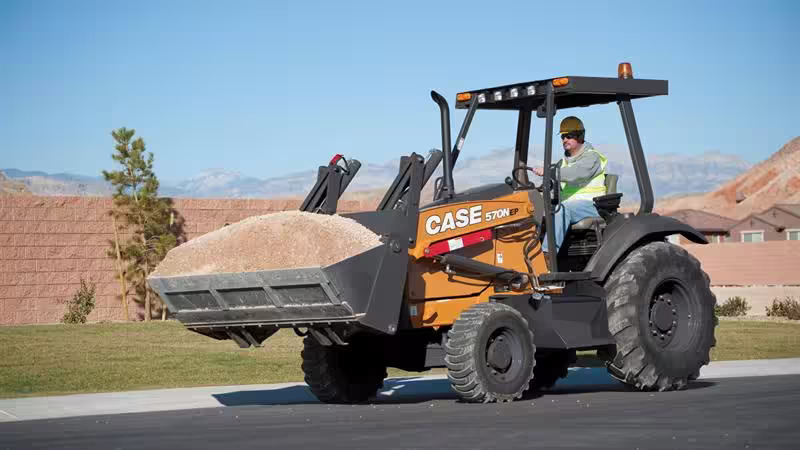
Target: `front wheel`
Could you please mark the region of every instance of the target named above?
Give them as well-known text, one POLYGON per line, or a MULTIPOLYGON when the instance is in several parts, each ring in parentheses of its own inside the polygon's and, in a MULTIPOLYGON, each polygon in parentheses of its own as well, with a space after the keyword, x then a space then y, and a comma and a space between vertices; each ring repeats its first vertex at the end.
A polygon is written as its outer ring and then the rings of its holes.
POLYGON ((473 403, 485 403, 497 401, 511 401, 522 396, 533 376, 535 347, 533 341, 533 335, 524 317, 516 310, 508 305, 497 303, 479 303, 462 312, 448 333, 445 362, 448 369, 448 377, 454 390, 463 401, 473 403))
POLYGON ((686 388, 689 380, 695 378, 701 367, 710 361, 710 349, 715 345, 714 330, 716 323, 713 309, 716 300, 709 286, 709 279, 696 259, 680 247, 663 242, 652 242, 633 250, 614 270, 606 283, 609 330, 616 342, 616 351, 608 365, 610 373, 628 385, 640 390, 670 390, 686 388))

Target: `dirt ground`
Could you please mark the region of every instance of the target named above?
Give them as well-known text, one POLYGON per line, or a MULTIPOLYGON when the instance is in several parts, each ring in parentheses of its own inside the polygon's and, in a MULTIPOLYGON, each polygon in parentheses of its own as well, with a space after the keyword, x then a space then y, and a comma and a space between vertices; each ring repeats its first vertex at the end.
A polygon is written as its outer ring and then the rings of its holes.
POLYGON ((771 304, 773 299, 782 299, 788 296, 791 296, 800 301, 800 286, 728 286, 724 287, 712 286, 712 290, 717 298, 717 303, 721 304, 730 297, 738 296, 744 297, 751 306, 751 308, 748 312, 748 316, 766 316, 766 307, 771 304))

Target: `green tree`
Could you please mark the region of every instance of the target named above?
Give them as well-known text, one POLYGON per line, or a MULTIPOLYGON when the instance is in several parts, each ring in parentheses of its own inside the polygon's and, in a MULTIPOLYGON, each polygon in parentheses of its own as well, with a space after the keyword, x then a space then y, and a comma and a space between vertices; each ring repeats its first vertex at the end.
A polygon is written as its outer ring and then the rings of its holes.
MULTIPOLYGON (((125 268, 123 275, 133 289, 133 295, 136 301, 144 304, 144 319, 150 321, 152 312, 152 298, 156 297, 146 283, 147 276, 165 256, 168 251, 177 245, 178 241, 173 225, 175 216, 170 199, 158 197, 159 182, 153 171, 153 153, 146 152, 145 141, 140 137, 133 139, 136 130, 123 128, 110 132, 116 143, 112 158, 121 166, 120 170, 103 171, 104 178, 114 186, 113 206, 109 213, 122 226, 127 237, 120 245, 120 253, 125 268)), ((116 257, 116 249, 112 241, 109 256, 116 257)), ((161 308, 165 313, 165 307, 161 303, 161 308)))

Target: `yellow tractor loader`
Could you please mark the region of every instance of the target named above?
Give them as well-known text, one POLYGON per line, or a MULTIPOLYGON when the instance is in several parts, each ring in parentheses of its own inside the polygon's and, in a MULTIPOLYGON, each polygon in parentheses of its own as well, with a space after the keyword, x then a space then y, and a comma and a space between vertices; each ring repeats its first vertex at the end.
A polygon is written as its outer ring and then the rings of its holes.
MULTIPOLYGON (((328 266, 235 273, 150 277, 149 282, 169 307, 171 313, 191 330, 218 339, 231 339, 242 347, 259 346, 280 328, 293 328, 304 340, 302 368, 311 391, 323 402, 347 403, 368 401, 382 386, 388 366, 416 372, 446 366, 453 390, 466 402, 512 401, 530 389, 548 388, 565 375, 578 350, 595 350, 606 357, 609 373, 635 390, 683 390, 709 360, 709 349, 715 344, 714 296, 699 262, 680 247, 667 242, 667 237, 678 233, 694 243, 708 243, 700 233, 682 222, 652 213, 653 195, 631 100, 668 94, 667 80, 634 79, 629 65, 622 64, 617 77, 561 77, 458 93, 455 105, 467 114, 452 146, 448 104, 440 94, 430 92, 440 111, 443 148, 424 157, 415 153, 401 159, 399 172, 376 211, 344 214, 380 236, 381 245, 328 266), (615 192, 616 177, 606 176, 607 193, 593 199, 599 215, 572 225, 558 253, 542 253, 543 238, 554 248, 553 215, 561 203, 559 171, 553 160, 554 115, 559 111, 614 102, 618 104, 641 199, 637 214, 618 213, 621 194, 615 192), (477 111, 510 110, 518 114, 514 162, 506 178, 494 184, 458 191, 452 172, 477 111), (544 119, 544 177, 538 186, 529 179, 529 140, 534 117, 544 119), (421 191, 440 165, 442 176, 435 180, 433 202, 420 205, 421 191)), ((329 165, 320 167, 317 182, 300 208, 308 213, 335 214, 338 200, 361 164, 336 157, 329 165)))

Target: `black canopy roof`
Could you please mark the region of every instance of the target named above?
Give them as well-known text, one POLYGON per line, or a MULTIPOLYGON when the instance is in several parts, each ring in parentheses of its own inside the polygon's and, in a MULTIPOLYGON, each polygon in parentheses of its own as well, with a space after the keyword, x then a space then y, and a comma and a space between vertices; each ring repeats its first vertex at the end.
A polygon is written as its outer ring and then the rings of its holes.
MULTIPOLYGON (((554 87, 554 98, 557 109, 587 106, 615 102, 621 97, 634 99, 668 94, 668 80, 606 78, 602 77, 587 77, 571 76, 566 77, 528 82, 471 91, 466 91, 473 97, 479 97, 478 109, 520 110, 524 107, 528 107, 534 110, 545 101, 547 86, 552 84, 554 80, 567 80, 565 85, 554 87)), ((457 100, 455 108, 464 109, 469 107, 470 100, 457 100)))

